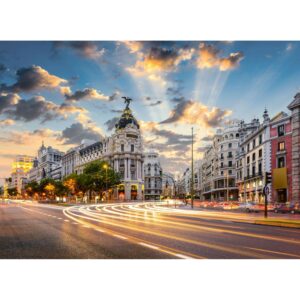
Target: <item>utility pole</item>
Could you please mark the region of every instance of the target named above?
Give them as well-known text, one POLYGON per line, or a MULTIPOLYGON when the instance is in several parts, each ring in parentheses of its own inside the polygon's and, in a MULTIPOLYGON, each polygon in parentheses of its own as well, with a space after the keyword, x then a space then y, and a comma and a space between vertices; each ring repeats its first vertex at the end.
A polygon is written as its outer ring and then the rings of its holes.
POLYGON ((194 206, 194 163, 193 159, 194 161, 193 152, 193 142, 194 144, 193 137, 194 139, 193 134, 193 126, 192 128, 192 147, 191 151, 192 149, 191 158, 191 207, 193 210, 194 206))

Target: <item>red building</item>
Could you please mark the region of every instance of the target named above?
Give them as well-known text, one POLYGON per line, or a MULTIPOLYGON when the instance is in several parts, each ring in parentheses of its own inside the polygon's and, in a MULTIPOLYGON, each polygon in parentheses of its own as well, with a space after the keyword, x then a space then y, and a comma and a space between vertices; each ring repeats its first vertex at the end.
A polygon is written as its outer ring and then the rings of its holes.
POLYGON ((271 159, 272 181, 272 202, 284 202, 291 201, 292 193, 292 117, 283 112, 281 112, 270 120, 270 129, 271 151, 271 159))

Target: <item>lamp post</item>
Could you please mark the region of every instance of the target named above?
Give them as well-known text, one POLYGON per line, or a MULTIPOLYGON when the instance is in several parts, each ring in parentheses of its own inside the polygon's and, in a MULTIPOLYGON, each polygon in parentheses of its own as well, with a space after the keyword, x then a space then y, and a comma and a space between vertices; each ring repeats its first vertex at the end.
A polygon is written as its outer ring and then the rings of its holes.
POLYGON ((194 153, 193 148, 194 141, 193 126, 192 128, 192 143, 191 152, 192 150, 191 157, 191 207, 193 210, 194 206, 194 164, 193 151, 194 153))
POLYGON ((106 189, 106 200, 107 202, 108 198, 107 192, 108 194, 107 189, 107 173, 108 165, 106 164, 104 164, 103 168, 105 169, 105 173, 106 175, 105 179, 106 189))

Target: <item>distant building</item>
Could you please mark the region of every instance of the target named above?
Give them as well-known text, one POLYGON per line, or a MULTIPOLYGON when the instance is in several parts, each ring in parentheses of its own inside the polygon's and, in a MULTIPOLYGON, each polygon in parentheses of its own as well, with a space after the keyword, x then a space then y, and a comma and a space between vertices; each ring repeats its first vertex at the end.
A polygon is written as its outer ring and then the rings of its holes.
POLYGON ((175 180, 174 176, 170 173, 164 172, 162 176, 162 196, 165 197, 169 198, 178 197, 178 181, 175 180))
POLYGON ((34 157, 29 156, 25 155, 17 155, 12 164, 12 167, 11 180, 8 187, 11 188, 16 188, 19 195, 22 193, 22 188, 26 182, 29 171, 32 170, 34 157))
POLYGON ((34 163, 34 167, 29 171, 28 177, 30 181, 35 181, 40 182, 44 178, 52 178, 57 180, 61 179, 61 160, 64 153, 58 150, 51 147, 52 146, 45 147, 43 142, 42 145, 39 149, 37 157, 34 163))
POLYGON ((145 200, 160 200, 160 197, 162 193, 162 170, 157 153, 153 151, 149 151, 151 152, 145 153, 144 164, 144 190, 145 200))

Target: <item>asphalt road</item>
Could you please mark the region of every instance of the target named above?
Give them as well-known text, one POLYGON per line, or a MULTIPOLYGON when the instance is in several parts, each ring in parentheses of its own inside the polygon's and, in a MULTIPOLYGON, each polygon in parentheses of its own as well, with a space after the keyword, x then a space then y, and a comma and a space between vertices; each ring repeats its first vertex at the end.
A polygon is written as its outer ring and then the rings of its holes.
POLYGON ((177 209, 154 203, 131 203, 65 207, 27 202, 0 204, 0 258, 108 258, 112 259, 117 258, 149 258, 153 259, 164 258, 253 258, 270 259, 274 258, 295 259, 300 259, 300 230, 268 226, 255 225, 250 223, 252 216, 241 213, 216 212, 199 210, 177 209))

